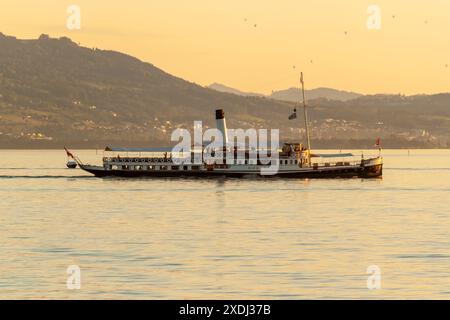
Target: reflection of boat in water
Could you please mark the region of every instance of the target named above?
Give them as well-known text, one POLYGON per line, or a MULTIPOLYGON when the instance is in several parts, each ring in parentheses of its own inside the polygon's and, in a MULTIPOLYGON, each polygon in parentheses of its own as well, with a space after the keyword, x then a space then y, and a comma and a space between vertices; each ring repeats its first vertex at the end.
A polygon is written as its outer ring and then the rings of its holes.
MULTIPOLYGON (((303 84, 303 79, 302 82, 304 114, 307 137, 307 148, 299 143, 285 143, 281 150, 269 151, 272 153, 277 152, 268 165, 267 159, 260 156, 258 148, 258 155, 254 156, 255 150, 246 147, 240 149, 235 146, 230 147, 227 143, 227 128, 223 110, 216 110, 216 122, 217 128, 225 138, 224 146, 214 150, 201 146, 200 150, 191 149, 187 157, 179 158, 173 157, 172 148, 113 148, 107 147, 104 152, 113 153, 103 157, 103 166, 98 166, 83 164, 80 159, 67 152, 77 163, 84 170, 98 177, 116 176, 121 177, 246 177, 256 176, 292 178, 370 178, 382 176, 383 159, 380 154, 366 159, 363 155, 359 157, 349 153, 327 154, 315 154, 311 152, 309 132, 303 84), (205 154, 218 152, 222 153, 224 157, 211 161, 205 154), (276 169, 269 174, 266 172, 275 165, 276 169)), ((296 109, 289 119, 297 118, 296 109)))

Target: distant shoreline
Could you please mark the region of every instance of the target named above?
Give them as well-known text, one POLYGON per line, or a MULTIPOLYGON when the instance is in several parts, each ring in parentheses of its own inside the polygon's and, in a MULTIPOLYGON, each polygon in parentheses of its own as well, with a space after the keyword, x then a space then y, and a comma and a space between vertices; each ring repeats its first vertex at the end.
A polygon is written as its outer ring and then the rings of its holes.
MULTIPOLYGON (((66 147, 70 149, 86 149, 101 150, 108 146, 111 147, 126 147, 131 148, 154 147, 167 147, 174 146, 176 142, 148 141, 105 141, 101 140, 96 142, 88 141, 67 141, 63 142, 57 141, 33 141, 16 143, 7 141, 0 142, 0 149, 5 150, 57 150, 66 147)), ((347 140, 340 140, 335 139, 331 140, 313 140, 312 145, 312 149, 333 150, 378 149, 375 145, 375 139, 347 140)), ((382 149, 402 149, 406 150, 421 149, 450 149, 450 145, 424 143, 412 141, 406 143, 402 140, 382 140, 382 149)), ((280 143, 288 142, 297 142, 291 139, 281 138, 280 143)))
MULTIPOLYGON (((108 146, 113 147, 141 148, 148 147, 166 147, 175 146, 174 142, 163 143, 160 141, 154 143, 146 141, 104 141, 96 143, 91 142, 69 141, 64 142, 46 141, 22 143, 0 143, 0 150, 55 150, 67 148, 72 149, 83 149, 100 150, 104 149, 108 146)), ((331 150, 352 150, 359 149, 363 150, 378 149, 373 140, 367 141, 320 141, 312 142, 312 149, 331 150)), ((411 145, 405 145, 396 141, 387 141, 382 143, 382 149, 387 150, 443 150, 450 149, 450 145, 434 145, 418 143, 411 143, 411 145)), ((281 144, 285 142, 294 142, 287 140, 282 140, 281 144)))
MULTIPOLYGON (((0 146, 0 150, 4 151, 11 150, 28 150, 32 151, 37 150, 64 150, 64 146, 59 147, 55 146, 43 147, 10 147, 0 146)), ((415 147, 411 148, 403 147, 385 147, 381 150, 450 150, 450 147, 415 147)), ((317 146, 319 147, 313 147, 312 150, 378 150, 377 148, 361 147, 339 148, 323 147, 317 146)), ((101 147, 85 146, 84 147, 78 146, 68 146, 72 149, 77 150, 104 150, 106 146, 101 147)), ((141 145, 138 147, 146 147, 146 145, 141 145)), ((120 146, 125 146, 123 145, 117 145, 120 146)), ((157 146, 152 146, 153 147, 159 147, 157 146)))

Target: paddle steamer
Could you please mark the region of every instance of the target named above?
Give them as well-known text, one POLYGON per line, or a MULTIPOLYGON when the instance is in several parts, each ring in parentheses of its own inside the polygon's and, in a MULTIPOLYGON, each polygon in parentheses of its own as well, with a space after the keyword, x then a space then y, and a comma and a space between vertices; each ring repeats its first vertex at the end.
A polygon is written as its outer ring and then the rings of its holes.
MULTIPOLYGON (((316 154, 311 152, 311 148, 303 79, 302 77, 303 106, 307 140, 307 147, 299 143, 285 143, 280 150, 276 150, 279 156, 272 158, 270 166, 259 157, 250 157, 250 149, 240 150, 240 155, 244 154, 245 156, 238 157, 237 146, 229 147, 226 143, 223 147, 223 154, 232 153, 232 160, 223 158, 211 163, 204 158, 205 152, 204 146, 199 150, 190 151, 191 157, 183 158, 184 162, 173 156, 172 148, 119 148, 107 147, 105 150, 109 155, 103 157, 103 166, 85 164, 77 157, 66 150, 71 157, 76 161, 80 168, 98 177, 181 177, 271 177, 294 178, 373 178, 382 176, 383 161, 380 148, 378 155, 372 157, 356 156, 350 153, 324 154, 316 154), (274 166, 278 169, 269 173, 264 170, 274 166), (192 161, 199 158, 200 157, 200 161, 192 161)), ((217 129, 227 138, 227 127, 223 110, 219 109, 216 113, 216 121, 217 129)), ((294 110, 295 117, 291 116, 290 119, 296 118, 296 110, 294 110)))

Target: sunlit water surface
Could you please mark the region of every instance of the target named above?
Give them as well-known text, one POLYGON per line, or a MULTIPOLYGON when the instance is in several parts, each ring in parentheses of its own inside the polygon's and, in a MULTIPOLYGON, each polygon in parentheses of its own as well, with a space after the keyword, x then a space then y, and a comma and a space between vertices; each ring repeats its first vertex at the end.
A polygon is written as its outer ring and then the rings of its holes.
MULTIPOLYGON (((0 157, 0 298, 127 299, 226 299, 247 298, 251 299, 356 298, 450 298, 450 150, 385 150, 385 169, 383 179, 315 180, 247 180, 231 179, 209 180, 183 179, 97 179, 77 169, 65 169, 66 158, 63 151, 18 151, 2 150, 0 157), (68 265, 78 265, 81 270, 81 290, 69 290, 66 286, 68 265), (367 267, 377 265, 381 271, 381 290, 367 289, 367 267)), ((78 155, 87 162, 98 162, 103 154, 95 151, 77 151, 78 155)))

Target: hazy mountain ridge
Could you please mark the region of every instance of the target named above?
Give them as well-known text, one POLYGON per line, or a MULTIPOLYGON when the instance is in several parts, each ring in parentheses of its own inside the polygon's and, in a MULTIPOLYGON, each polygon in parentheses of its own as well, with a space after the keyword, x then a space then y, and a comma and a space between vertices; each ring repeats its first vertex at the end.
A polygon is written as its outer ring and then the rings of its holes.
MULTIPOLYGON (((0 140, 7 140, 11 137, 29 136, 40 133, 59 141, 91 141, 95 140, 120 141, 164 141, 167 145, 167 133, 174 123, 191 125, 191 121, 204 119, 206 122, 213 123, 215 109, 220 106, 228 111, 228 117, 245 122, 247 117, 262 122, 273 116, 273 109, 285 109, 286 114, 291 107, 287 103, 275 102, 259 98, 240 97, 211 90, 173 76, 150 64, 124 54, 107 50, 92 49, 81 47, 67 38, 54 39, 42 36, 37 40, 18 40, 13 37, 0 36, 0 123, 2 127, 0 140)), ((279 113, 278 118, 282 118, 284 113, 279 113)))
MULTIPOLYGON (((37 40, 20 40, 0 34, 0 147, 59 147, 64 145, 90 147, 102 147, 107 144, 138 146, 153 145, 171 145, 170 136, 173 129, 179 127, 192 128, 192 120, 204 120, 206 126, 214 125, 214 110, 219 107, 224 108, 230 128, 280 128, 283 139, 296 140, 302 139, 303 122, 299 121, 288 121, 287 117, 298 103, 278 101, 264 97, 246 97, 205 88, 169 74, 151 64, 119 52, 81 47, 67 38, 53 39, 43 35, 37 40)), ((382 136, 387 146, 400 147, 437 147, 450 145, 450 94, 426 96, 361 96, 349 101, 334 101, 322 98, 314 99, 309 96, 313 140, 316 146, 344 148, 371 146, 376 136, 382 136)))
MULTIPOLYGON (((301 93, 299 88, 290 88, 285 90, 273 91, 272 94, 267 96, 263 94, 258 93, 254 93, 244 92, 240 90, 218 83, 214 83, 208 86, 208 88, 213 89, 220 92, 225 92, 243 96, 256 96, 265 97, 277 100, 285 101, 294 102, 302 101, 301 93)), ((312 100, 322 98, 330 100, 342 101, 346 101, 355 99, 364 95, 358 93, 346 91, 338 90, 330 88, 321 87, 304 91, 309 100, 312 100)))
MULTIPOLYGON (((308 98, 308 100, 312 100, 322 98, 330 100, 343 101, 348 101, 362 96, 362 94, 328 88, 320 87, 322 88, 318 88, 307 90, 305 90, 305 93, 308 98)), ((302 100, 301 93, 299 88, 290 88, 286 90, 275 91, 269 96, 274 99, 285 101, 297 102, 302 100)))
POLYGON ((262 97, 266 96, 263 94, 248 92, 244 92, 234 88, 218 83, 214 83, 208 86, 207 87, 207 88, 215 90, 221 92, 234 94, 242 96, 248 96, 262 97))

